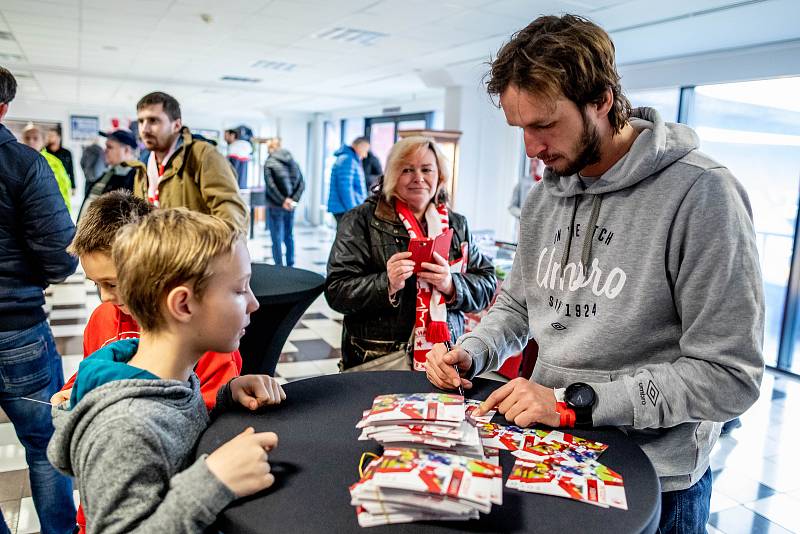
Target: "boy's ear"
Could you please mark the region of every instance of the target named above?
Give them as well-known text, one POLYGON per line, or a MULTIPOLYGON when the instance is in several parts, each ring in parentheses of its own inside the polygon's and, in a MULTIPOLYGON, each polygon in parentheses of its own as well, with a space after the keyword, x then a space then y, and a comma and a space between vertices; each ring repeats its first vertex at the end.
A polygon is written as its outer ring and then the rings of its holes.
POLYGON ((190 304, 192 299, 192 290, 184 285, 179 285, 172 289, 167 295, 165 304, 168 315, 180 323, 188 323, 192 317, 192 312, 190 304))

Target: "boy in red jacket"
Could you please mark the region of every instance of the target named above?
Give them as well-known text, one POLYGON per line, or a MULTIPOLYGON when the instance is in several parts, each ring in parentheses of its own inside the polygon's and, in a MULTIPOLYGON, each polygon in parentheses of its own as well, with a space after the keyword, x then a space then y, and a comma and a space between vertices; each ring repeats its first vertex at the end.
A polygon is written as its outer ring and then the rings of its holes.
MULTIPOLYGON (((119 340, 139 337, 139 327, 119 298, 117 291, 117 273, 110 255, 117 231, 125 224, 137 221, 151 212, 155 208, 146 201, 133 196, 128 192, 120 190, 108 193, 96 199, 88 208, 80 220, 76 234, 68 251, 78 256, 87 278, 93 281, 99 288, 102 304, 94 310, 84 330, 83 351, 85 357, 109 344, 119 340)), ((231 353, 207 352, 199 362, 195 370, 200 382, 202 396, 209 411, 214 407, 217 391, 231 379, 240 375, 242 363, 238 350, 231 353)), ((65 385, 61 392, 55 394, 51 400, 56 405, 68 399, 76 376, 73 376, 65 385)))

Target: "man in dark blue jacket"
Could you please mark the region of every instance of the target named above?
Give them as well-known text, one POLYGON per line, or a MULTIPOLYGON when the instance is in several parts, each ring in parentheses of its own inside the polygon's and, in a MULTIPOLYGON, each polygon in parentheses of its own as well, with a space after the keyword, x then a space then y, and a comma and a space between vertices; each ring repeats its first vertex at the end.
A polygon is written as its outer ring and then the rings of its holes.
MULTIPOLYGON (((19 440, 25 446, 33 499, 43 533, 67 534, 74 530, 76 513, 73 502, 71 481, 56 472, 47 460, 46 448, 53 431, 48 401, 63 385, 63 368, 44 310, 44 290, 49 284, 62 281, 76 270, 77 260, 65 252, 74 235, 75 229, 59 191, 57 182, 45 159, 34 150, 19 143, 7 128, 0 123, 0 406, 12 422, 19 440)), ((4 117, 16 92, 16 81, 9 71, 0 66, 0 121, 4 117)), ((0 533, 8 533, 5 522, 0 515, 0 533)))
POLYGON ((364 172, 361 161, 366 157, 369 150, 369 140, 365 137, 359 137, 349 146, 342 146, 334 155, 338 157, 332 168, 330 182, 330 188, 328 200, 328 211, 333 214, 338 224, 344 213, 363 203, 366 197, 364 172))

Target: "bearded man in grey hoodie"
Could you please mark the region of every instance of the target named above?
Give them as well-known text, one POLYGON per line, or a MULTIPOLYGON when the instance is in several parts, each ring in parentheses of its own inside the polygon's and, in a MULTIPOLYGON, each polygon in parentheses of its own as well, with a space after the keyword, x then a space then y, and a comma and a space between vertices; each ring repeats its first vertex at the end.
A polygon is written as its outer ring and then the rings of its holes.
POLYGON ((482 406, 482 413, 494 407, 520 427, 540 423, 551 426, 614 426, 624 429, 649 457, 660 478, 662 493, 661 533, 705 532, 711 493, 710 453, 723 423, 743 413, 758 398, 763 369, 762 349, 764 320, 763 290, 750 205, 746 192, 729 170, 698 150, 698 136, 686 125, 666 123, 653 108, 632 109, 621 90, 613 45, 606 32, 586 19, 569 15, 540 17, 518 33, 499 51, 488 76, 488 92, 498 98, 509 124, 523 129, 527 156, 542 158, 548 169, 522 208, 520 240, 513 266, 492 309, 474 331, 461 337, 450 352, 439 344, 428 354, 427 375, 440 388, 470 387, 475 374, 498 368, 507 356, 518 353, 532 337, 539 343, 539 356, 531 380, 517 378, 495 391, 482 406))

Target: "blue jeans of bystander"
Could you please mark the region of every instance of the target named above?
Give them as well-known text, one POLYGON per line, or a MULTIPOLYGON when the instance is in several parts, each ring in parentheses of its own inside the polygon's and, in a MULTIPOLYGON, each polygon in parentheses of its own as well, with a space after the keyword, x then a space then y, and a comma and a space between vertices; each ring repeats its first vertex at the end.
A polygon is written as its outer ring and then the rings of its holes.
POLYGON ((271 206, 267 208, 267 222, 272 244, 272 252, 275 265, 285 265, 291 267, 294 265, 294 253, 293 230, 294 211, 271 206), (282 244, 286 245, 285 263, 282 248, 282 244))
MULTIPOLYGON (((72 495, 72 481, 55 470, 46 457, 46 447, 53 433, 51 413, 49 406, 20 398, 23 396, 47 402, 64 384, 62 364, 49 325, 44 322, 23 330, 0 332, 0 405, 11 421, 18 438, 24 447, 29 471, 32 497, 39 519, 42 534, 61 534, 72 533, 75 526, 76 512, 72 495)), ((5 526, 5 522, 0 518, 0 533, 5 526)))

